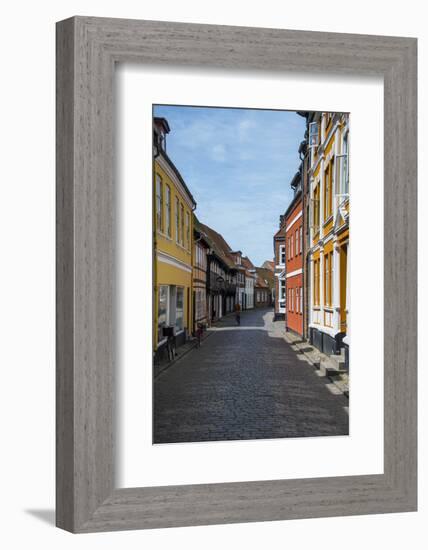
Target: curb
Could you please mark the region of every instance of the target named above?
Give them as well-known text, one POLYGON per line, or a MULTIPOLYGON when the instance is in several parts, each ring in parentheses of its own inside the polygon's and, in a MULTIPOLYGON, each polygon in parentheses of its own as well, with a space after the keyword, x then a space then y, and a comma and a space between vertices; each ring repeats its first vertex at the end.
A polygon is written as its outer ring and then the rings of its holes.
MULTIPOLYGON (((307 352, 302 350, 297 342, 293 341, 289 334, 287 332, 284 336, 284 340, 289 344, 295 346, 299 352, 304 355, 310 364, 317 370, 319 370, 321 361, 319 360, 314 360, 307 352)), ((327 374, 324 376, 337 387, 341 394, 345 396, 349 401, 349 390, 344 390, 341 384, 338 384, 334 377, 327 374)), ((304 342, 304 346, 306 347, 310 346, 312 349, 316 349, 307 342, 304 342)), ((321 352, 317 352, 322 356, 321 352)))

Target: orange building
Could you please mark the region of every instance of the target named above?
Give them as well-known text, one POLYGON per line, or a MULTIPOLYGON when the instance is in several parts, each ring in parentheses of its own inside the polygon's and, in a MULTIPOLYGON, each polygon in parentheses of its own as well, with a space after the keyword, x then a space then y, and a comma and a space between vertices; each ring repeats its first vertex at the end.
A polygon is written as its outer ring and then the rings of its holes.
POLYGON ((294 191, 294 196, 284 216, 285 220, 286 272, 285 278, 286 282, 286 329, 291 331, 303 337, 304 296, 303 289, 303 211, 302 188, 302 180, 300 171, 298 171, 290 184, 294 191))

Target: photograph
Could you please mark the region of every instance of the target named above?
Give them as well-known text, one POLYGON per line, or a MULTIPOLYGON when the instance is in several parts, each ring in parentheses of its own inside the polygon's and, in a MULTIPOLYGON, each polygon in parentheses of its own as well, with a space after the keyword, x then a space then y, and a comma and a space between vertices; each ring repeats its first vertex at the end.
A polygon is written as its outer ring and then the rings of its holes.
POLYGON ((349 258, 349 113, 166 105, 153 105, 153 444, 349 435, 349 365, 350 347, 349 258))

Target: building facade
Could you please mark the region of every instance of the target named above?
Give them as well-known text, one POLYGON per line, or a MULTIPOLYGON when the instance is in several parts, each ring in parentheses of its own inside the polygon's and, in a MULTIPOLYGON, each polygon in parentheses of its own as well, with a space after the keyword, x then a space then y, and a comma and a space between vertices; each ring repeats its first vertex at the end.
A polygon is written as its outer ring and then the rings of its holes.
POLYGON ((254 293, 254 301, 255 307, 264 307, 262 308, 272 307, 273 303, 274 281, 274 276, 273 271, 270 266, 267 268, 256 268, 256 277, 254 293))
POLYGON ((241 310, 246 308, 245 275, 246 269, 242 263, 242 252, 238 250, 239 251, 230 251, 229 254, 234 264, 236 271, 236 293, 235 302, 240 305, 241 310))
POLYGON ((341 348, 345 348, 346 355, 349 356, 349 318, 350 314, 349 291, 349 168, 349 114, 311 112, 307 114, 309 158, 308 169, 309 237, 308 264, 309 299, 310 303, 308 325, 310 342, 323 352, 329 354, 340 353, 341 348))
POLYGON ((200 223, 199 226, 209 246, 207 253, 207 284, 206 288, 207 298, 207 307, 208 321, 211 323, 232 312, 236 303, 238 271, 235 265, 233 257, 230 252, 230 247, 221 234, 204 224, 200 223))
POLYGON ((242 259, 242 264, 245 269, 245 287, 244 304, 243 309, 253 309, 255 305, 254 302, 254 292, 256 277, 255 267, 251 261, 246 255, 242 259))
POLYGON ((261 267, 265 269, 270 269, 273 273, 275 269, 275 264, 273 260, 267 260, 265 261, 264 261, 261 267))
POLYGON ((290 185, 294 191, 294 196, 284 215, 285 223, 286 276, 286 330, 290 330, 303 337, 304 298, 303 287, 303 211, 302 188, 302 178, 300 170, 294 177, 290 185))
POLYGON ((286 307, 286 255, 285 234, 286 230, 285 225, 285 219, 282 214, 280 217, 279 229, 274 236, 274 274, 275 278, 274 297, 274 319, 276 320, 285 319, 286 307))
POLYGON ((196 333, 199 325, 207 326, 209 320, 208 311, 207 282, 208 260, 208 256, 210 248, 210 241, 202 230, 201 226, 195 214, 193 218, 194 224, 194 243, 193 266, 193 332, 196 333))
POLYGON ((176 346, 184 343, 192 330, 192 271, 193 237, 193 211, 196 206, 195 201, 179 172, 166 153, 166 136, 170 129, 165 118, 154 118, 154 125, 154 221, 153 242, 154 250, 154 303, 153 348, 155 362, 164 355, 168 332, 172 330, 176 337, 176 346))

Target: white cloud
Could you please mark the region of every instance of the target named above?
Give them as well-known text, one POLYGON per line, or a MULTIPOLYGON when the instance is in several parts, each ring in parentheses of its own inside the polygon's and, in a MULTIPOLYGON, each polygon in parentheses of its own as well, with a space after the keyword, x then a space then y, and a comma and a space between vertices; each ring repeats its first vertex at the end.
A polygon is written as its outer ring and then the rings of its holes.
POLYGON ((226 152, 225 145, 223 144, 217 144, 215 145, 214 145, 211 151, 211 156, 214 161, 219 162, 224 162, 226 159, 226 152))
POLYGON ((238 125, 238 137, 240 142, 243 142, 248 140, 250 136, 252 131, 257 127, 256 123, 252 120, 248 118, 244 118, 246 119, 241 120, 238 125))

